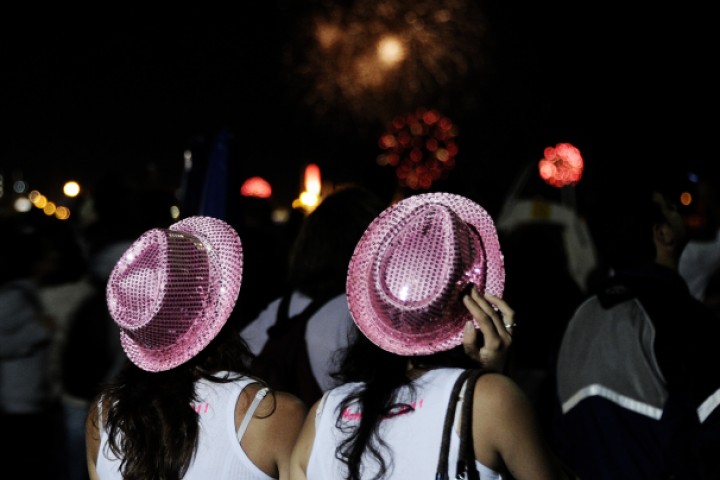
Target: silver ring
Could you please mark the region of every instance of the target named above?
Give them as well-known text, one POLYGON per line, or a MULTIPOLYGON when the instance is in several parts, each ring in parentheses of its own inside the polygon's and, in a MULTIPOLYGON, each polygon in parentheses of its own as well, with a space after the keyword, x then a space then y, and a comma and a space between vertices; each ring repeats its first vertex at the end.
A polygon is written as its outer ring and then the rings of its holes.
POLYGON ((504 324, 504 325, 506 329, 508 328, 512 328, 516 326, 518 324, 514 323, 511 323, 513 324, 504 324))

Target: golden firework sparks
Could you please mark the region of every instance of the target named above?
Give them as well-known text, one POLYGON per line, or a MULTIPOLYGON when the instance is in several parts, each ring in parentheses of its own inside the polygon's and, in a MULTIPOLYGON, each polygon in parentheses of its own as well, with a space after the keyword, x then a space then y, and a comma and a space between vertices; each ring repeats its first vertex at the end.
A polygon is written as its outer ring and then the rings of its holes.
POLYGON ((437 99, 452 90, 452 84, 479 70, 483 64, 486 21, 475 2, 464 0, 358 0, 348 7, 333 5, 311 17, 303 38, 293 42, 288 56, 294 63, 292 71, 303 86, 302 99, 320 115, 337 110, 347 111, 358 119, 384 122, 399 112, 411 110, 420 104, 438 103, 437 99))

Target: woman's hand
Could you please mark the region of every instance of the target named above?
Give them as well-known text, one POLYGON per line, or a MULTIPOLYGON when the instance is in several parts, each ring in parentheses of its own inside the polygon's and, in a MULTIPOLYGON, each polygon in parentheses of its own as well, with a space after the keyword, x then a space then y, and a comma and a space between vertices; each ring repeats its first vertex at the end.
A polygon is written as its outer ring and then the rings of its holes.
POLYGON ((486 293, 483 297, 474 286, 468 295, 463 296, 463 303, 475 319, 484 340, 482 347, 478 348, 477 343, 477 337, 478 333, 472 321, 466 323, 463 334, 463 345, 465 353, 487 370, 502 373, 506 370, 509 348, 512 342, 512 333, 515 326, 514 317, 514 312, 503 299, 486 293), (493 306, 497 307, 497 311, 493 306))

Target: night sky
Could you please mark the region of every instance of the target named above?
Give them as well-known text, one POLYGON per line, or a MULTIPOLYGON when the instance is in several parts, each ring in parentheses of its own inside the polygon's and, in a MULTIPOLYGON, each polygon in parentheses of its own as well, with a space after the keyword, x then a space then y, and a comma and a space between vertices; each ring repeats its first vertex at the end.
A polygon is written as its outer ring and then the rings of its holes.
MULTIPOLYGON (((421 73, 429 83, 408 100, 400 83, 379 94, 350 98, 318 88, 340 58, 310 58, 309 20, 331 10, 319 2, 268 1, 239 3, 232 11, 187 10, 152 18, 140 12, 86 13, 70 20, 6 16, 1 42, 0 111, 3 117, 1 169, 6 176, 20 171, 31 186, 50 191, 71 177, 91 185, 97 178, 122 166, 174 189, 179 185, 186 148, 206 149, 224 127, 233 132, 232 161, 239 176, 264 175, 276 188, 276 201, 285 202, 297 194, 304 164, 319 163, 325 178, 336 182, 353 181, 379 186, 394 184, 393 171, 374 162, 379 150, 377 140, 392 117, 420 106, 437 109, 455 122, 459 130, 456 169, 434 187, 473 195, 491 210, 496 209, 526 163, 539 161, 544 147, 568 141, 580 149, 585 159, 585 175, 577 190, 600 191, 606 178, 667 163, 709 169, 717 160, 714 146, 717 78, 713 45, 708 12, 629 6, 625 3, 458 1, 452 4, 466 5, 483 25, 455 37, 447 33, 436 43, 471 58, 464 74, 437 66, 421 73), (473 45, 452 45, 466 36, 473 45)), ((335 9, 352 18, 352 2, 338 2, 335 9)), ((398 2, 399 8, 432 2, 398 2)))

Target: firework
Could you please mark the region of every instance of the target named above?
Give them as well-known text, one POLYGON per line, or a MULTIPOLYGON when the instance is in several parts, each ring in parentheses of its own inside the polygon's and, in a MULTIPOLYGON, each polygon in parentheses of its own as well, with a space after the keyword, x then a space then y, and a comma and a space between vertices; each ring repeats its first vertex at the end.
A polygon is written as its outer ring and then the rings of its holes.
POLYGON ((557 187, 562 187, 577 184, 582 176, 584 162, 579 150, 570 143, 558 143, 555 147, 549 146, 544 149, 544 157, 539 161, 538 166, 540 176, 547 184, 557 187))
POLYGON ((449 118, 445 117, 435 110, 421 108, 404 116, 397 116, 391 123, 388 129, 379 139, 379 147, 385 151, 378 156, 377 163, 382 166, 390 166, 395 168, 400 186, 415 190, 429 189, 434 181, 445 177, 447 173, 454 168, 458 148, 455 139, 457 135, 457 128, 449 118))
POLYGON ((384 123, 399 112, 409 111, 422 104, 440 105, 438 99, 461 91, 450 87, 480 69, 483 63, 483 46, 487 22, 475 3, 464 0, 360 0, 347 7, 333 5, 307 18, 302 38, 296 39, 288 50, 287 61, 293 63, 293 82, 303 90, 300 94, 305 104, 313 107, 319 116, 344 111, 361 120, 379 120, 384 123))

